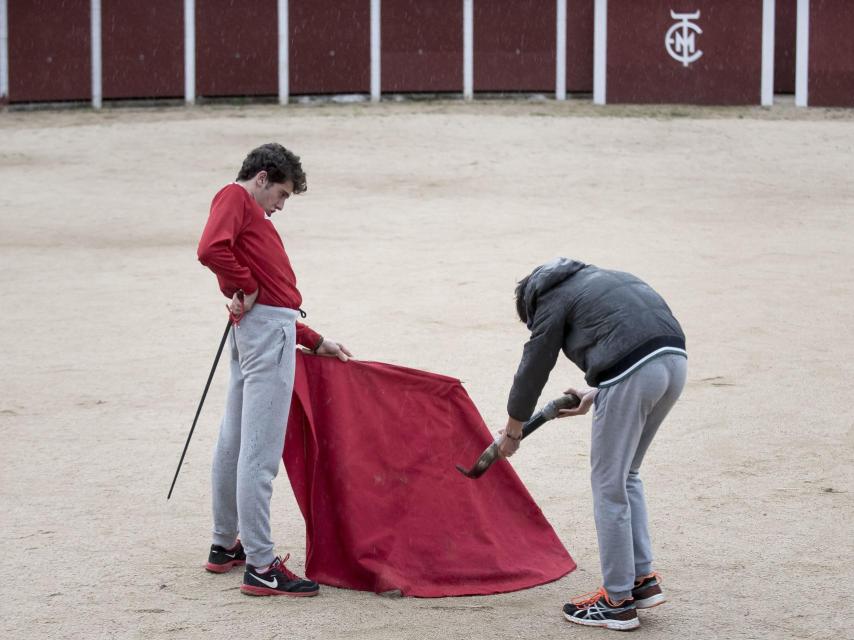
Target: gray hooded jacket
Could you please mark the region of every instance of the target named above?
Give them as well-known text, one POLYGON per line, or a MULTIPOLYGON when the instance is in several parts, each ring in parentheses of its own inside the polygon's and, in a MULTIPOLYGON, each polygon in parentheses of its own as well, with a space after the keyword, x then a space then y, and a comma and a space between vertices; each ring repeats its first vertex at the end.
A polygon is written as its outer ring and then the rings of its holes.
POLYGON ((531 275, 523 293, 530 338, 526 343, 508 400, 508 415, 523 422, 532 415, 536 403, 561 351, 584 372, 587 383, 592 386, 608 386, 621 380, 650 359, 664 353, 686 354, 684 333, 664 300, 647 284, 629 273, 607 270, 566 258, 558 258, 542 266, 531 275))

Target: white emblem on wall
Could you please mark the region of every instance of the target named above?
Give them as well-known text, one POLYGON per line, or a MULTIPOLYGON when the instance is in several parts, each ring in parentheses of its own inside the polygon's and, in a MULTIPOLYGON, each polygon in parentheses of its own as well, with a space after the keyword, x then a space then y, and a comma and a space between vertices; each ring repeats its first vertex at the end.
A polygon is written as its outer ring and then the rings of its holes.
POLYGON ((700 18, 700 11, 693 13, 677 13, 671 10, 671 17, 678 21, 670 27, 665 36, 665 44, 668 54, 686 67, 697 60, 704 54, 696 48, 696 36, 702 33, 702 29, 693 21, 700 18))

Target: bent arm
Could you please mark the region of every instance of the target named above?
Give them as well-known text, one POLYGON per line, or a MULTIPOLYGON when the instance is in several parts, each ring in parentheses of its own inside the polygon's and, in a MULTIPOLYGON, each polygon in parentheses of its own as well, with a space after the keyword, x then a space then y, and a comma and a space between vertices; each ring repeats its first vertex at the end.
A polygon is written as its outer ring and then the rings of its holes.
POLYGON ((529 339, 524 346, 522 355, 509 396, 507 408, 509 417, 518 422, 526 422, 533 413, 536 403, 555 364, 563 342, 565 323, 565 318, 561 307, 554 308, 548 305, 543 305, 537 310, 529 339))
POLYGON ((198 246, 197 255, 200 262, 214 272, 224 295, 231 297, 238 291, 242 291, 246 294, 251 294, 257 291, 258 285, 249 268, 239 262, 234 252, 234 245, 243 224, 244 206, 239 193, 232 190, 226 190, 215 198, 211 206, 210 214, 198 246))

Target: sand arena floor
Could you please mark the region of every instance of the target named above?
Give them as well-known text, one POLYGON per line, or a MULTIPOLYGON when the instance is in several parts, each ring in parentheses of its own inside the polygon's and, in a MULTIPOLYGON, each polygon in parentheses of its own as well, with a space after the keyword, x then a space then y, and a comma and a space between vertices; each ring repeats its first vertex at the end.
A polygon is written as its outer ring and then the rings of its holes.
MULTIPOLYGON (((672 602, 643 615, 639 638, 850 638, 854 599, 854 393, 854 221, 854 112, 779 109, 594 108, 582 103, 490 102, 234 107, 0 113, 0 241, 5 325, 0 337, 0 528, 5 551, 0 570, 0 638, 581 638, 605 633, 568 625, 559 608, 568 597, 596 588, 600 579, 588 479, 589 417, 550 423, 526 444, 512 462, 581 568, 557 583, 501 596, 430 600, 396 599, 329 588, 310 601, 246 598, 237 591, 241 575, 213 576, 200 569, 208 548, 210 455, 222 405, 226 368, 217 375, 172 501, 164 499, 222 329, 224 309, 212 275, 197 263, 194 250, 214 191, 232 179, 247 150, 260 143, 278 139, 302 155, 310 190, 275 217, 296 269, 312 326, 346 343, 359 356, 460 377, 487 421, 497 429, 526 331, 513 317, 513 283, 535 265, 559 254, 638 273, 665 295, 689 335, 689 381, 682 398, 656 439, 643 468, 658 564, 672 602)), ((274 538, 301 571, 305 553, 303 524, 283 472, 273 498, 274 538)), ((553 373, 544 396, 553 396, 582 377, 564 360, 553 373)))

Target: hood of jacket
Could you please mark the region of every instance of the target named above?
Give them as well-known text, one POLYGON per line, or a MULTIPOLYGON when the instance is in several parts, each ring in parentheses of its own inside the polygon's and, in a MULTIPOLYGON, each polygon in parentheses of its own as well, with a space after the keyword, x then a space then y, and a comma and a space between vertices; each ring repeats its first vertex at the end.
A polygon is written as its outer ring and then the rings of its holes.
POLYGON ((559 257, 537 268, 531 275, 525 289, 524 298, 527 316, 527 326, 530 331, 532 327, 538 299, 545 293, 588 265, 582 262, 567 258, 559 257))

